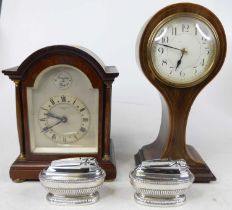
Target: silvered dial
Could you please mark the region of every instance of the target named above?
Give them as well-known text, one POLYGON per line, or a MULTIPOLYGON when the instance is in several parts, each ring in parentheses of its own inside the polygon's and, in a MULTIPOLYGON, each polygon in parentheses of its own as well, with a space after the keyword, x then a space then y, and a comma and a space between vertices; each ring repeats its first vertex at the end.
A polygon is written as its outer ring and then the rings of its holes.
POLYGON ((192 84, 204 78, 210 70, 215 58, 217 46, 216 37, 212 28, 206 20, 197 18, 197 17, 189 15, 190 16, 179 16, 168 19, 154 30, 150 48, 151 52, 151 60, 155 70, 159 77, 169 83, 179 85, 192 84))
POLYGON ((54 142, 61 144, 70 144, 74 143, 78 141, 87 133, 89 126, 90 121, 90 117, 88 109, 77 97, 70 96, 70 95, 65 94, 63 95, 55 96, 51 97, 45 104, 40 107, 39 116, 39 123, 41 128, 41 132, 54 142))

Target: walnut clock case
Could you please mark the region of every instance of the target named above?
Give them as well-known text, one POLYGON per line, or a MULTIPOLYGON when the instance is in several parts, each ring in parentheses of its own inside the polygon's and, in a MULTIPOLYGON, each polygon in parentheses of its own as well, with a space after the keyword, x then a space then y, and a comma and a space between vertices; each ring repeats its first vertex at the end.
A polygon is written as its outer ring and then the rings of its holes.
POLYGON ((16 88, 16 103, 17 121, 20 149, 20 155, 13 164, 10 169, 10 176, 13 181, 32 180, 37 180, 39 172, 44 168, 48 166, 51 161, 57 159, 71 157, 96 157, 100 165, 106 172, 106 179, 113 180, 116 176, 113 147, 110 137, 111 99, 112 83, 119 74, 114 66, 106 66, 92 53, 84 49, 61 45, 56 46, 51 46, 38 50, 31 55, 18 67, 6 70, 2 72, 15 82, 16 88))
POLYGON ((145 160, 160 158, 181 159, 185 159, 195 177, 195 182, 208 182, 216 179, 211 171, 194 147, 190 145, 186 145, 186 128, 189 111, 194 100, 198 94, 216 75, 222 67, 226 53, 226 36, 222 25, 218 18, 209 10, 199 5, 188 3, 180 3, 165 7, 152 17, 145 26, 140 38, 139 49, 139 60, 141 68, 147 78, 159 91, 161 95, 162 107, 162 117, 160 131, 157 138, 153 143, 143 146, 135 156, 136 165, 145 160))

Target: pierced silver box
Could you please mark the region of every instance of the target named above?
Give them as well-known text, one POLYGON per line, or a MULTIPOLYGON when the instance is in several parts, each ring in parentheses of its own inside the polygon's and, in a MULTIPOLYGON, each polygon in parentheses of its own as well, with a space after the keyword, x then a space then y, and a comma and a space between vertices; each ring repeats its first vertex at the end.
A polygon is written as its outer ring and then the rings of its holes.
POLYGON ((63 205, 77 204, 82 205, 95 203, 99 199, 99 195, 98 190, 102 185, 105 178, 105 174, 104 170, 100 168, 95 158, 68 158, 64 159, 52 161, 51 165, 46 169, 42 170, 39 175, 39 179, 41 183, 45 188, 48 192, 47 196, 47 200, 52 204, 63 205))
POLYGON ((185 193, 186 191, 194 181, 194 175, 190 171, 185 161, 183 160, 147 160, 149 161, 144 161, 138 166, 130 173, 130 182, 137 192, 133 195, 137 203, 150 206, 176 206, 180 205, 184 203, 186 199, 185 193))

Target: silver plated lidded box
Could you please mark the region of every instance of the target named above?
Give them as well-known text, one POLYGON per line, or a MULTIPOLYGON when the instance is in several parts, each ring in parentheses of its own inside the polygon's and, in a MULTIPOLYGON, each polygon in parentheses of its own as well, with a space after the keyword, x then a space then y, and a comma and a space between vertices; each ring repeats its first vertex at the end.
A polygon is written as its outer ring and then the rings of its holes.
POLYGON ((97 162, 95 158, 69 158, 65 159, 57 160, 51 162, 51 164, 48 168, 41 171, 39 175, 39 179, 41 183, 45 188, 48 192, 47 196, 47 200, 52 204, 63 205, 77 204, 81 205, 94 203, 98 200, 99 196, 98 190, 102 185, 104 181, 105 177, 105 170, 101 169, 97 162))
POLYGON ((185 161, 183 160, 147 160, 149 161, 144 161, 133 170, 130 174, 130 182, 137 192, 133 195, 137 203, 150 206, 176 206, 180 205, 184 203, 186 199, 185 193, 186 191, 194 181, 194 175, 190 171, 185 161))

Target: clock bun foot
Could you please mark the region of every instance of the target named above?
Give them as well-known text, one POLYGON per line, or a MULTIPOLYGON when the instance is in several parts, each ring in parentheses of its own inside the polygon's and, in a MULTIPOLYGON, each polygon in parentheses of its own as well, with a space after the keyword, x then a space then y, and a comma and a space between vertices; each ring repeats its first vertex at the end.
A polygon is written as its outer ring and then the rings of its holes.
POLYGON ((17 183, 21 183, 26 181, 23 179, 14 179, 13 182, 17 183))

